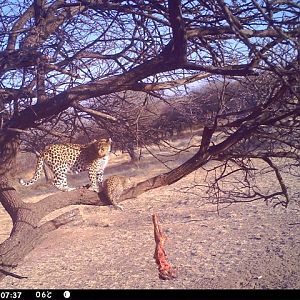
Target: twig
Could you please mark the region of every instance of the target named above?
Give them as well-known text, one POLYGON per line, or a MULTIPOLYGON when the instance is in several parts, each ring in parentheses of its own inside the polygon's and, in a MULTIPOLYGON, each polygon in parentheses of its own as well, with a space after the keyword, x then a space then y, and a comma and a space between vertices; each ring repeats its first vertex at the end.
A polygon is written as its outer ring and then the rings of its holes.
POLYGON ((282 177, 279 169, 272 161, 269 157, 263 157, 263 159, 274 171, 277 179, 280 185, 282 192, 282 193, 286 199, 286 201, 284 202, 280 202, 277 204, 281 204, 286 207, 288 207, 287 206, 289 202, 289 197, 287 188, 282 177))

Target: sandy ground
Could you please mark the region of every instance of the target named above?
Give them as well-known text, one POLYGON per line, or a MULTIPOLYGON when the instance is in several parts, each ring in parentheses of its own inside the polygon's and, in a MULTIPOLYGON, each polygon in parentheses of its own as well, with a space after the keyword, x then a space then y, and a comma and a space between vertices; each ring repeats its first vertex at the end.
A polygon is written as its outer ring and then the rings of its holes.
MULTIPOLYGON (((193 181, 196 175, 200 179, 205 175, 202 169, 171 186, 157 189, 143 194, 136 199, 130 199, 123 202, 124 212, 108 207, 79 206, 84 220, 60 228, 44 237, 43 241, 15 268, 13 272, 29 278, 20 280, 7 276, 0 284, 0 288, 24 288, 45 289, 49 288, 110 289, 225 289, 300 289, 300 214, 299 201, 291 203, 287 209, 278 206, 274 209, 263 202, 258 202, 220 206, 218 212, 215 205, 204 202, 200 190, 195 194, 182 193, 180 189, 193 181), (157 268, 153 256, 155 246, 151 216, 154 212, 158 214, 164 231, 168 237, 166 246, 169 262, 177 267, 178 275, 177 279, 166 281, 159 279, 157 268)), ((120 168, 118 164, 125 161, 123 155, 113 158, 108 174, 118 173, 136 176, 138 180, 160 172, 164 168, 156 164, 151 166, 139 168, 125 164, 120 168)), ((23 189, 26 201, 36 201, 56 190, 42 183, 26 195, 23 189)), ((11 225, 8 215, 1 206, 0 211, 0 241, 5 240, 9 234, 11 225)), ((299 190, 299 183, 293 181, 294 188, 299 190)))

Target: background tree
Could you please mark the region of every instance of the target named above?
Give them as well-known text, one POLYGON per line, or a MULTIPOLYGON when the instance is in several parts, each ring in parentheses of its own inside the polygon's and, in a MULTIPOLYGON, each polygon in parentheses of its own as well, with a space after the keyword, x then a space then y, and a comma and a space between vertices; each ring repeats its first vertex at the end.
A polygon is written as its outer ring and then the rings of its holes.
MULTIPOLYGON (((295 1, 226 1, 220 0, 198 1, 149 1, 53 0, 13 1, 1 0, 0 31, 1 46, 0 59, 0 111, 1 115, 0 150, 1 173, 0 186, 0 201, 13 220, 13 228, 10 238, 0 245, 0 262, 3 276, 35 246, 42 234, 58 227, 76 217, 76 210, 38 226, 39 220, 53 210, 72 204, 99 204, 98 195, 89 191, 64 193, 59 202, 55 197, 48 197, 37 203, 24 203, 13 187, 12 175, 17 152, 28 134, 72 141, 75 128, 87 129, 83 119, 88 117, 109 134, 114 135, 111 124, 122 124, 124 131, 131 132, 132 124, 138 124, 138 113, 134 123, 123 110, 130 105, 119 98, 108 96, 128 90, 144 92, 162 102, 163 95, 159 90, 176 88, 209 77, 222 82, 218 84, 216 97, 205 99, 205 95, 199 95, 185 106, 185 114, 189 113, 202 122, 202 139, 196 153, 188 160, 171 171, 139 183, 122 196, 121 200, 136 196, 147 190, 174 183, 193 171, 205 166, 211 161, 218 161, 213 167, 216 177, 209 187, 212 193, 221 189, 220 180, 240 172, 244 173, 243 189, 223 191, 245 199, 273 199, 286 206, 290 199, 288 191, 274 158, 287 157, 286 165, 294 169, 299 165, 299 75, 299 27, 298 22, 299 4, 295 1), (278 191, 264 194, 258 191, 249 179, 258 172, 252 165, 253 158, 262 160, 270 167, 278 181, 278 191), (243 93, 229 96, 228 81, 238 79, 243 93)), ((144 136, 144 132, 135 130, 134 137, 144 136)), ((141 103, 141 107, 146 107, 146 100, 141 103)))

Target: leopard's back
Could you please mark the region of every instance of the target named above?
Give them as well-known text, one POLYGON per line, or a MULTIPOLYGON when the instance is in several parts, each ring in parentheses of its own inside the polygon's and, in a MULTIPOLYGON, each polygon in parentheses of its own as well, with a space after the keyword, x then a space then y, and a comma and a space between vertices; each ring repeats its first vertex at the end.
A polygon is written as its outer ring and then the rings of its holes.
POLYGON ((63 172, 79 173, 88 169, 89 164, 91 164, 94 159, 90 156, 84 145, 76 144, 54 144, 48 146, 45 150, 42 155, 43 158, 54 172, 58 172, 59 168, 63 172))

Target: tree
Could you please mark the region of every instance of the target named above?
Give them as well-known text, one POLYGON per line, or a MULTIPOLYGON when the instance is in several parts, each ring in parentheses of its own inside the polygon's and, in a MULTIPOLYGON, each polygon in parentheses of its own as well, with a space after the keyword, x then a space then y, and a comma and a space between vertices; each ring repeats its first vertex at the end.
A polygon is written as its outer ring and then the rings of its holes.
POLYGON ((160 90, 175 88, 210 77, 222 81, 214 111, 205 119, 201 142, 198 151, 189 160, 169 172, 139 183, 122 195, 121 200, 136 196, 147 190, 171 184, 214 160, 221 163, 215 167, 222 170, 213 187, 227 174, 229 163, 235 166, 229 174, 233 174, 239 170, 248 174, 253 168, 249 167, 253 158, 263 159, 273 171, 279 183, 279 192, 270 194, 248 193, 248 198, 278 199, 278 203, 287 205, 289 198, 287 188, 273 159, 286 156, 294 162, 290 165, 299 166, 299 144, 296 137, 299 132, 297 121, 299 114, 299 29, 297 20, 299 5, 294 1, 226 1, 221 0, 195 1, 172 0, 166 1, 48 0, 17 1, 1 0, 0 103, 1 123, 0 144, 1 178, 0 183, 0 201, 13 220, 13 229, 10 237, 0 245, 0 259, 2 278, 35 246, 42 234, 55 229, 76 217, 76 210, 39 226, 39 220, 53 210, 72 204, 99 204, 98 194, 83 189, 80 195, 76 192, 65 193, 60 201, 48 197, 37 203, 24 203, 13 187, 11 177, 16 155, 24 136, 31 130, 72 140, 72 136, 69 132, 74 124, 85 124, 81 121, 87 116, 106 124, 118 122, 119 114, 111 115, 105 106, 95 106, 100 96, 109 107, 116 98, 107 96, 125 90, 141 91, 161 99, 160 90), (227 106, 226 87, 228 83, 225 79, 248 79, 256 92, 255 101, 249 101, 253 89, 236 98, 237 106, 227 106), (266 78, 267 84, 261 84, 261 78, 266 78), (273 143, 260 143, 267 139, 273 143), (249 79, 256 76, 260 81, 249 79), (251 148, 254 139, 255 149, 251 148))

